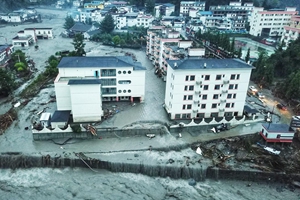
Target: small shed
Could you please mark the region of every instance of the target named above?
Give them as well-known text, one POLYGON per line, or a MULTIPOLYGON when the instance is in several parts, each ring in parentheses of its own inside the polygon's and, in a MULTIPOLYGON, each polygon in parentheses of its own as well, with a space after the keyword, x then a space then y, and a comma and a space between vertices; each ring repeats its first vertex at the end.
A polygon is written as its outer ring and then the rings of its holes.
POLYGON ((244 107, 244 113, 246 116, 247 117, 253 117, 254 118, 255 117, 257 113, 258 113, 260 112, 256 109, 251 107, 252 106, 246 105, 244 107))
POLYGON ((65 128, 68 124, 70 117, 70 115, 71 111, 69 110, 60 111, 56 110, 53 115, 51 119, 51 124, 52 128, 55 128, 57 126, 60 128, 65 128))
POLYGON ((51 117, 51 113, 50 113, 44 112, 46 113, 42 113, 40 118, 40 122, 43 127, 47 127, 50 126, 51 117))
POLYGON ((295 132, 289 125, 285 124, 280 124, 264 123, 263 125, 262 123, 262 128, 260 134, 264 139, 267 142, 291 143, 293 139, 295 132))

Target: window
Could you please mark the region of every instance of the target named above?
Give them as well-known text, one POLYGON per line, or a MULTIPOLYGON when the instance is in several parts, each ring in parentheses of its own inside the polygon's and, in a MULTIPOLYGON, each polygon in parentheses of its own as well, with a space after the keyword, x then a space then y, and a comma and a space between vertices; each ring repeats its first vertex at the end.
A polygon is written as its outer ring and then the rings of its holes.
POLYGON ((237 75, 233 74, 232 74, 230 78, 231 80, 235 80, 235 76, 237 75))
POLYGON ((131 71, 126 72, 129 74, 131 74, 131 71))
POLYGON ((119 90, 118 89, 118 93, 121 93, 123 91, 119 90))
POLYGON ((236 94, 233 94, 233 98, 235 99, 236 98, 236 94))
POLYGON ((187 106, 187 109, 191 109, 192 107, 191 103, 190 105, 189 103, 187 106))
POLYGON ((216 108, 217 106, 217 104, 216 103, 212 104, 212 107, 210 108, 216 108))
POLYGON ((231 99, 232 98, 232 94, 228 94, 227 97, 227 99, 231 99))
POLYGON ((213 99, 218 99, 219 95, 218 94, 214 94, 213 97, 213 99))
POLYGON ((128 93, 131 93, 131 90, 128 90, 128 93))
POLYGON ((237 74, 237 75, 236 79, 239 80, 240 78, 240 74, 237 74))
POLYGON ((188 100, 193 100, 193 95, 188 95, 188 100))
POLYGON ((228 108, 230 107, 230 103, 226 103, 225 107, 228 108))
POLYGON ((210 80, 210 75, 205 75, 205 80, 210 80))
POLYGON ((201 109, 205 109, 206 108, 206 104, 201 104, 201 109))
POLYGON ((126 90, 123 90, 123 93, 126 93, 126 90))
POLYGON ((175 114, 175 119, 179 119, 180 118, 180 114, 175 114))
POLYGON ((235 89, 238 89, 238 84, 235 84, 235 89))
POLYGON ((121 84, 131 84, 131 81, 129 80, 119 80, 118 83, 121 84))
POLYGON ((126 71, 123 71, 123 74, 126 74, 126 71))
POLYGON ((230 84, 229 87, 229 89, 233 89, 234 88, 234 84, 230 84))
POLYGON ((193 75, 191 76, 190 77, 190 81, 194 81, 195 80, 195 76, 193 75))
POLYGON ((189 91, 193 91, 194 90, 194 86, 192 85, 190 86, 189 87, 189 91))
POLYGON ((204 90, 208 90, 209 86, 208 85, 204 85, 203 88, 204 90))
POLYGON ((202 95, 202 99, 205 100, 207 99, 207 95, 205 94, 206 95, 202 95))
POLYGON ((187 91, 188 90, 188 86, 185 86, 184 89, 184 91, 187 91))
POLYGON ((186 76, 185 81, 188 81, 189 80, 189 76, 186 76))
POLYGON ((215 85, 214 89, 217 90, 221 89, 220 88, 220 85, 215 85))
POLYGON ((216 75, 216 80, 221 80, 221 75, 216 75))
POLYGON ((187 95, 184 95, 183 100, 187 100, 187 95))
POLYGON ((231 103, 231 108, 235 107, 234 106, 234 103, 231 103))
POLYGON ((183 105, 182 108, 184 111, 186 109, 186 105, 183 105))

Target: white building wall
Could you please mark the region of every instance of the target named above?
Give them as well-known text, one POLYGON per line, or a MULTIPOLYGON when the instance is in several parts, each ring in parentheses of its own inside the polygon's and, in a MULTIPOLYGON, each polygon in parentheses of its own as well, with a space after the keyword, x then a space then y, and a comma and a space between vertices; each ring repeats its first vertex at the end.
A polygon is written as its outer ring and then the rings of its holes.
POLYGON ((169 65, 168 67, 165 100, 165 104, 171 115, 171 119, 175 119, 175 114, 190 114, 190 118, 196 117, 196 113, 203 113, 205 118, 211 117, 211 113, 219 113, 220 117, 224 116, 225 112, 237 112, 238 116, 242 116, 246 97, 249 80, 250 79, 251 69, 216 69, 194 70, 173 70, 169 65), (195 81, 185 81, 186 75, 195 75, 195 81), (239 74, 240 76, 238 80, 230 80, 231 74, 239 74), (193 95, 193 100, 183 100, 184 95, 193 95), (184 90, 185 86, 195 86, 192 91, 184 90), (227 99, 227 94, 235 94, 236 98, 227 99), (238 89, 229 89, 229 85, 238 85, 238 89), (206 81, 201 76, 210 75, 210 80, 206 81), (183 109, 183 105, 191 105, 191 109, 183 109), (208 85, 209 90, 204 90, 200 86, 208 85), (221 80, 216 80, 216 75, 222 75, 221 80), (214 89, 215 85, 220 85, 220 89, 216 90, 214 89), (218 99, 213 99, 214 94, 219 94, 218 99), (217 103, 217 108, 212 108, 212 104, 217 103), (205 109, 200 108, 202 103, 206 105, 205 109), (207 99, 202 99, 204 94, 207 95, 207 99), (227 103, 230 104, 229 108, 225 108, 227 103), (197 81, 202 81, 202 84, 197 84, 197 81), (199 94, 198 91, 202 93, 199 98, 199 94), (229 83, 224 83, 224 81, 229 81, 229 83), (194 101, 199 101, 199 103, 194 103, 194 101), (220 101, 222 100, 226 100, 226 102, 220 101), (225 111, 219 111, 223 109, 225 111))
POLYGON ((188 51, 188 55, 192 57, 194 56, 198 56, 202 57, 205 56, 205 48, 189 48, 188 51))
POLYGON ((97 121, 101 121, 101 118, 103 114, 102 108, 101 91, 100 84, 94 84, 96 85, 90 84, 92 85, 70 85, 70 89, 71 101, 73 118, 74 122, 82 122, 97 121))
POLYGON ((55 87, 56 98, 57 106, 57 110, 72 110, 71 102, 70 89, 69 84, 68 86, 68 81, 62 81, 60 82, 56 82, 54 83, 55 87))

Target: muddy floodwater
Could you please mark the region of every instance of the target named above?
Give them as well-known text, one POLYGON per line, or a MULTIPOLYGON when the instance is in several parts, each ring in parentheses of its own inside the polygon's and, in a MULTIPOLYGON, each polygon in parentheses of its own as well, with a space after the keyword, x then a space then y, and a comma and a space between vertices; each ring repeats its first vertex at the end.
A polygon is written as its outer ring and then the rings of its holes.
POLYGON ((1 200, 19 200, 36 199, 51 200, 55 199, 66 200, 72 199, 77 200, 89 199, 106 200, 129 199, 133 200, 150 199, 158 200, 179 199, 187 199, 191 200, 195 199, 224 200, 241 200, 245 199, 252 200, 284 200, 300 200, 300 190, 291 189, 287 186, 273 183, 258 183, 238 181, 231 181, 221 180, 223 181, 207 180, 204 182, 197 182, 195 186, 189 185, 189 180, 174 180, 166 178, 151 178, 143 175, 123 173, 113 173, 103 170, 98 170, 96 173, 88 169, 82 169, 78 168, 54 169, 45 168, 43 169, 35 168, 33 169, 26 169, 10 170, 4 169, 0 170, 0 194, 1 200))

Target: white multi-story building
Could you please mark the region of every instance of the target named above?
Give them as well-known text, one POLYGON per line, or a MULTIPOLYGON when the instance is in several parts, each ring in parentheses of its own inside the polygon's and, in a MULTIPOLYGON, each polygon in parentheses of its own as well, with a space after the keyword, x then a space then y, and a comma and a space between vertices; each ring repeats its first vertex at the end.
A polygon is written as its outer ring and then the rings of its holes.
POLYGON ((284 27, 284 33, 282 35, 281 41, 282 41, 287 45, 291 42, 296 40, 300 35, 300 16, 293 16, 291 19, 290 23, 289 25, 284 27))
POLYGON ((242 116, 243 113, 252 66, 238 59, 186 59, 182 60, 167 60, 168 68, 165 97, 165 102, 164 106, 171 119, 184 119, 221 117, 242 116))
POLYGON ((77 122, 100 121, 103 115, 102 104, 103 101, 120 101, 143 102, 145 94, 145 68, 139 63, 133 61, 132 57, 128 56, 121 56, 117 57, 111 56, 104 56, 100 57, 63 57, 58 65, 59 73, 54 81, 58 111, 69 110, 73 116, 73 121, 77 122))
POLYGON ((268 10, 264 10, 264 8, 260 7, 255 7, 252 12, 250 19, 250 29, 249 34, 256 36, 267 36, 265 37, 271 36, 269 37, 276 36, 281 36, 284 32, 284 27, 288 25, 289 25, 291 18, 297 14, 298 14, 295 7, 288 7, 283 10, 277 9, 268 10))
POLYGON ((155 6, 155 17, 157 17, 157 18, 161 16, 170 16, 175 10, 175 5, 170 3, 165 3, 167 4, 163 4, 155 6))
POLYGON ((183 15, 188 15, 189 13, 190 8, 192 8, 198 11, 200 10, 204 11, 205 9, 205 2, 195 1, 181 1, 180 4, 180 14, 183 15))
POLYGON ((26 28, 22 31, 20 31, 16 34, 18 35, 12 39, 12 44, 16 47, 27 47, 37 42, 39 38, 40 39, 53 39, 53 32, 52 28, 26 28))
POLYGON ((125 27, 133 27, 131 26, 143 27, 147 28, 152 25, 152 21, 154 20, 153 16, 149 15, 140 14, 136 13, 129 13, 125 14, 116 14, 111 16, 114 18, 115 24, 116 29, 121 29, 125 27))

